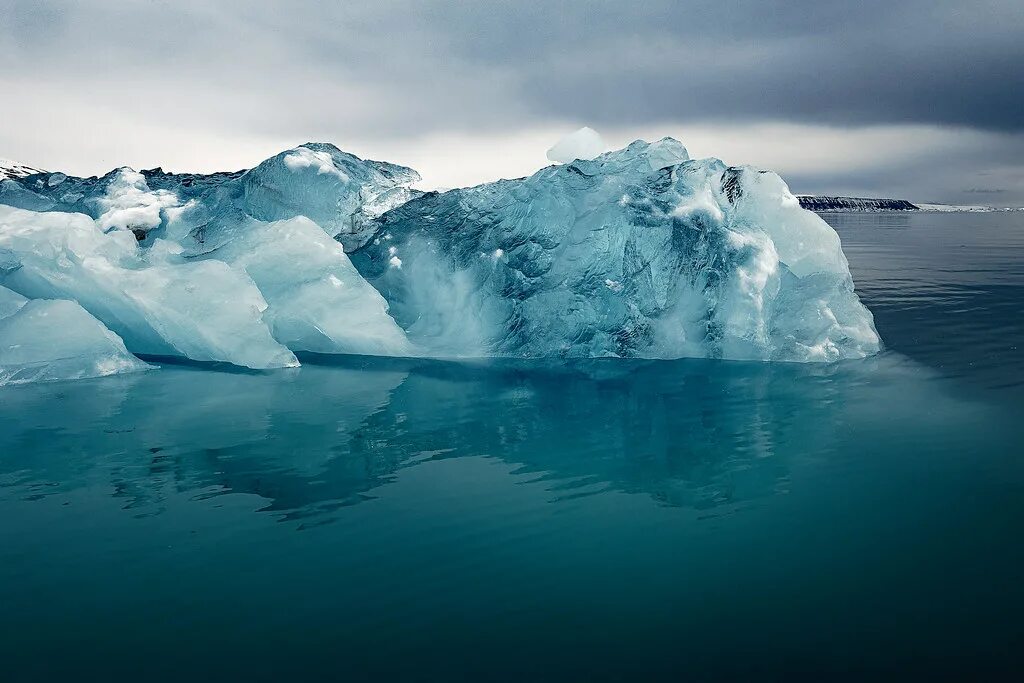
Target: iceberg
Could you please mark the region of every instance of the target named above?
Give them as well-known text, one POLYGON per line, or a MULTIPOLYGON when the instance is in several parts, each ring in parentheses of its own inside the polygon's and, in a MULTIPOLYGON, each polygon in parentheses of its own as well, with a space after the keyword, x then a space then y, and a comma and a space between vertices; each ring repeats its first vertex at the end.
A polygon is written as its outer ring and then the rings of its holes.
MULTIPOLYGON (((837 233, 816 215, 803 209, 777 174, 709 159, 691 160, 684 146, 672 137, 607 153, 596 132, 585 128, 563 139, 548 155, 561 163, 527 177, 438 193, 411 189, 420 176, 409 168, 360 158, 323 143, 308 143, 279 153, 250 170, 203 175, 119 168, 101 177, 79 178, 61 173, 32 172, 0 178, 0 287, 0 313, 20 317, 29 300, 70 300, 133 354, 269 369, 298 365, 295 353, 449 357, 599 357, 756 359, 813 362, 865 357, 882 348, 870 314, 857 297, 837 233)), ((55 343, 39 331, 40 354, 55 343)), ((43 330, 37 323, 21 322, 19 330, 43 330)))
POLYGON ((816 215, 803 209, 777 174, 748 167, 730 167, 716 159, 690 160, 682 144, 670 138, 653 143, 638 141, 621 150, 542 169, 530 177, 420 196, 381 216, 377 236, 351 255, 357 268, 389 302, 392 314, 415 345, 431 356, 711 358, 799 361, 828 361, 865 357, 881 349, 871 314, 858 299, 837 232, 816 215))
POLYGON ((63 300, 27 300, 8 289, 0 287, 0 386, 37 382, 98 377, 146 370, 151 367, 128 352, 122 340, 75 302, 63 300))

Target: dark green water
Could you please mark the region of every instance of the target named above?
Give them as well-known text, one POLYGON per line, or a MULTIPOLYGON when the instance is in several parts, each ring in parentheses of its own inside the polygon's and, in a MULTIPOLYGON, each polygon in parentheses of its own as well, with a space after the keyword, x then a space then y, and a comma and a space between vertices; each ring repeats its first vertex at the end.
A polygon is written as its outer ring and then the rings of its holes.
POLYGON ((3 680, 656 680, 1019 679, 1024 661, 1024 348, 1024 215, 1020 214, 834 216, 864 301, 871 307, 889 351, 874 359, 831 366, 684 361, 667 363, 596 362, 561 368, 353 359, 271 374, 233 374, 170 366, 139 376, 0 390, 0 669, 3 680))

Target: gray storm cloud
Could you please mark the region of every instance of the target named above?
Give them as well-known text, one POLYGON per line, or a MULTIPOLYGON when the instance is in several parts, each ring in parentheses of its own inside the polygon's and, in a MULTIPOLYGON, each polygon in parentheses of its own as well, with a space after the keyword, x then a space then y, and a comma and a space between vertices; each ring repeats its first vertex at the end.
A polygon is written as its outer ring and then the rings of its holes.
MULTIPOLYGON (((815 3, 731 2, 349 2, 63 2, 0 0, 0 91, 6 119, 0 130, 0 154, 42 165, 56 161, 83 167, 114 156, 147 159, 163 146, 159 139, 196 140, 195 151, 174 158, 198 167, 215 164, 217 141, 225 147, 224 166, 309 139, 326 139, 377 157, 376 149, 419 157, 426 138, 446 135, 465 142, 464 156, 482 155, 472 145, 533 130, 570 130, 586 123, 601 131, 656 130, 686 138, 690 128, 733 130, 739 139, 749 139, 750 158, 785 171, 795 190, 903 192, 925 199, 1024 203, 1024 3, 1008 1, 934 3, 823 0, 815 3), (900 127, 931 130, 932 145, 910 144, 894 166, 890 150, 878 149, 879 165, 847 169, 844 136, 900 127), (765 125, 791 125, 797 146, 800 126, 816 131, 823 156, 835 152, 834 169, 801 166, 784 152, 766 160, 752 129, 765 125)), ((904 147, 898 135, 887 143, 898 152, 904 147)))

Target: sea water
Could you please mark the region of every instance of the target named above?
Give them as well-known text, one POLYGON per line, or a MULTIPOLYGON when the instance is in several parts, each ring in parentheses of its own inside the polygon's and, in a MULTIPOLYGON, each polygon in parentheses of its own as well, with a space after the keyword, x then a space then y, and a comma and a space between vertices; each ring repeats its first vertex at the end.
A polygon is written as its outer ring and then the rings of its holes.
POLYGON ((302 368, 259 374, 170 365, 141 375, 0 389, 0 674, 3 680, 598 680, 861 679, 879 675, 975 678, 1019 671, 1024 659, 1024 542, 1024 213, 958 214, 829 214, 842 238, 859 293, 874 314, 887 351, 868 360, 826 365, 706 361, 539 363, 450 363, 354 357, 308 359, 302 368))

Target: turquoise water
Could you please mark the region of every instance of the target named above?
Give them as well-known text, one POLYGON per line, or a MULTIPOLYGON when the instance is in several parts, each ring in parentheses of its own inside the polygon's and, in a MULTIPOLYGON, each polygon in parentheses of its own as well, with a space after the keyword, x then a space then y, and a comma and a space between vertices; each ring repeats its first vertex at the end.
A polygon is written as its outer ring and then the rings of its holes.
POLYGON ((0 390, 0 650, 4 680, 126 679, 143 680, 639 680, 862 679, 880 675, 969 679, 1016 672, 1024 661, 1024 564, 1024 216, 1018 214, 892 215, 828 216, 841 234, 858 287, 889 349, 876 359, 825 366, 698 361, 644 362, 605 361, 558 367, 346 358, 268 374, 224 373, 173 365, 141 375, 0 390))

